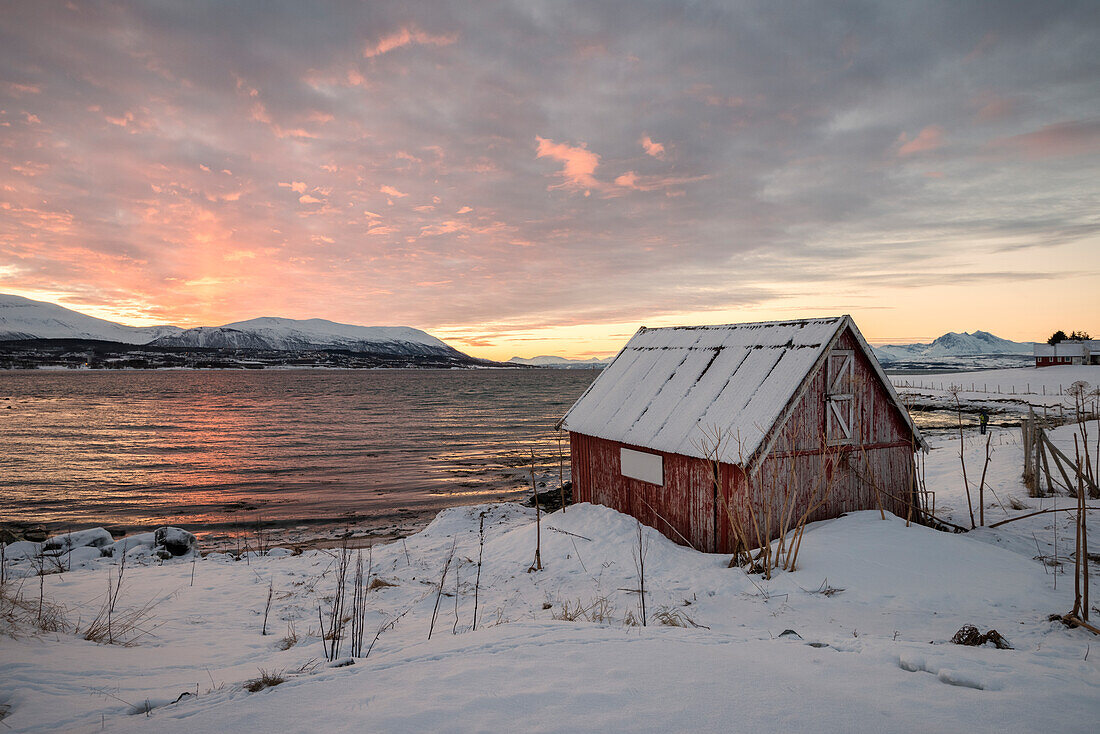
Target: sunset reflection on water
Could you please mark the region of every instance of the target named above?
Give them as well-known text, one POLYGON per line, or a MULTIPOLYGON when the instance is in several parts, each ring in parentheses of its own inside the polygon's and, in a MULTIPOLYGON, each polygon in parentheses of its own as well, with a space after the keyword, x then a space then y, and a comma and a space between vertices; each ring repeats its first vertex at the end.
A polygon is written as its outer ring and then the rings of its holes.
POLYGON ((240 522, 313 523, 399 512, 419 512, 483 499, 512 496, 526 487, 526 467, 532 447, 546 468, 557 467, 558 446, 553 425, 595 376, 590 371, 339 371, 271 370, 267 371, 79 372, 12 372, 0 374, 0 516, 8 520, 44 523, 51 527, 102 525, 131 528, 173 523, 191 526, 229 526, 240 522))

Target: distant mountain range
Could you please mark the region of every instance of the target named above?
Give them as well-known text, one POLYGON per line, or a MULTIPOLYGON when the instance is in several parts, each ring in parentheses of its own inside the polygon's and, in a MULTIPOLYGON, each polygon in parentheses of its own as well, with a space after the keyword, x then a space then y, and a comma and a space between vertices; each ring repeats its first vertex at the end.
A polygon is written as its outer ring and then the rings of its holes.
POLYGON ((132 327, 93 317, 51 303, 36 301, 18 296, 0 294, 0 341, 56 340, 99 341, 167 350, 175 349, 260 350, 270 352, 300 352, 312 350, 345 350, 349 352, 416 358, 446 359, 473 363, 482 361, 468 356, 425 332, 411 327, 368 327, 342 324, 321 319, 296 320, 287 318, 267 317, 216 326, 185 329, 175 326, 132 327))
MULTIPOLYGON (((0 342, 25 342, 39 340, 109 342, 162 351, 181 350, 219 350, 230 352, 300 353, 321 350, 378 355, 399 360, 426 360, 432 363, 495 364, 470 357, 421 330, 405 326, 385 327, 348 325, 320 319, 259 318, 216 326, 186 329, 169 325, 133 327, 93 317, 58 305, 0 293, 0 342)), ((969 333, 947 333, 929 343, 875 346, 873 350, 883 365, 912 367, 958 364, 996 357, 1020 362, 1032 354, 1034 343, 1009 341, 982 330, 969 333)), ((513 357, 507 363, 546 368, 591 369, 606 365, 610 359, 574 359, 546 355, 529 358, 513 357)))
MULTIPOLYGON (((905 369, 925 366, 975 366, 1011 366, 1032 355, 1034 342, 1016 342, 1001 338, 983 330, 970 333, 949 332, 928 343, 877 346, 872 348, 880 362, 887 366, 906 365, 905 369)), ((577 360, 547 355, 530 358, 513 357, 508 362, 531 366, 551 368, 590 368, 606 366, 611 358, 601 360, 596 358, 577 360)))
POLYGON ((585 360, 579 359, 572 359, 549 355, 543 355, 530 358, 526 358, 515 356, 508 360, 509 363, 540 367, 572 369, 590 369, 605 366, 611 359, 590 358, 585 360))
POLYGON ((945 358, 996 355, 1013 355, 1030 356, 1033 352, 1034 342, 1016 342, 1001 338, 983 330, 970 333, 960 333, 950 332, 937 338, 930 343, 920 343, 900 345, 884 345, 872 348, 881 363, 935 361, 945 358))

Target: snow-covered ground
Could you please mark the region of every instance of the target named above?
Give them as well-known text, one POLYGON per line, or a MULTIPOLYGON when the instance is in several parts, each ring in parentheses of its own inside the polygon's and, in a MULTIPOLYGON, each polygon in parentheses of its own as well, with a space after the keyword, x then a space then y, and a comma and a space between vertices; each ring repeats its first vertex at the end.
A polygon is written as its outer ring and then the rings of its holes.
MULTIPOLYGON (((537 541, 534 511, 510 503, 446 509, 424 532, 370 550, 371 576, 388 583, 368 593, 367 639, 387 623, 370 654, 342 667, 327 666, 319 634, 318 606, 326 613, 334 591, 334 551, 278 552, 237 561, 223 554, 162 562, 146 554, 128 560, 118 609, 156 603, 133 647, 92 643, 70 632, 37 633, 27 627, 0 642, 0 729, 17 731, 300 732, 325 731, 663 731, 708 730, 931 732, 1095 731, 1100 711, 1100 655, 1088 653, 1100 638, 1047 619, 1072 607, 1072 513, 1045 514, 996 528, 949 535, 867 511, 812 525, 805 534, 797 570, 766 579, 727 567, 728 556, 699 554, 645 528, 646 628, 630 623, 639 618, 636 523, 602 506, 580 505, 541 518, 541 570, 528 574, 537 541), (954 646, 949 639, 964 623, 1001 632, 1014 649, 954 646), (472 630, 481 513, 486 514, 477 629, 472 630), (261 671, 279 672, 286 682, 251 693, 242 686, 261 671), (453 543, 456 549, 430 640, 437 584, 453 543), (261 634, 269 588, 273 589, 267 636, 261 634), (565 621, 565 612, 580 607, 589 620, 565 621), (660 624, 660 616, 686 626, 660 624)), ((1020 480, 1019 429, 993 431, 985 491, 986 523, 1074 501, 1028 498, 1020 480)), ((100 608, 109 579, 118 575, 117 559, 103 558, 42 578, 45 597, 66 607, 69 624, 84 628, 100 608)), ((926 459, 926 482, 936 495, 937 515, 970 526, 956 439, 937 439, 926 459)), ((974 431, 962 445, 974 498, 985 455, 985 440, 974 431)), ((1072 452, 1074 425, 1052 432, 1057 445, 1072 452)), ((37 602, 39 576, 23 579, 23 594, 37 602)), ((1100 424, 1085 426, 1094 451, 1100 424)), ((14 561, 8 573, 23 574, 28 562, 14 561)))
POLYGON ((1070 386, 1079 381, 1087 384, 1085 404, 1085 414, 1093 417, 1100 406, 1097 390, 1100 386, 1100 366, 1031 367, 936 374, 891 374, 890 378, 903 401, 909 406, 922 430, 933 435, 954 429, 957 424, 956 394, 966 425, 977 425, 977 411, 984 410, 990 415, 991 425, 1014 426, 1033 409, 1037 415, 1050 419, 1070 418, 1076 415, 1076 399, 1069 394, 1070 386))
MULTIPOLYGON (((1041 414, 1045 410, 1052 415, 1073 411, 1075 399, 1066 392, 1076 381, 1088 382, 1090 392, 1100 387, 1100 365, 1035 368, 1031 367, 922 375, 898 374, 890 375, 891 381, 902 397, 914 403, 928 403, 954 407, 954 392, 964 405, 986 405, 1008 411, 1027 413, 1029 406, 1041 414)), ((1095 400, 1093 395, 1088 402, 1095 400)))

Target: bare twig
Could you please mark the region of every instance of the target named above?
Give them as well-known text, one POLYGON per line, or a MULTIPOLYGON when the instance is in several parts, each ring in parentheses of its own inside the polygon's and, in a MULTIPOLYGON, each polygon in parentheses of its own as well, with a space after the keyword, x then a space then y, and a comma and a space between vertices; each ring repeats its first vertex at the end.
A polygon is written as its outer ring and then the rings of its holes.
POLYGON ((429 641, 433 633, 446 576, 454 555, 457 541, 457 535, 453 540, 451 549, 446 559, 438 586, 436 599, 428 635, 429 641))

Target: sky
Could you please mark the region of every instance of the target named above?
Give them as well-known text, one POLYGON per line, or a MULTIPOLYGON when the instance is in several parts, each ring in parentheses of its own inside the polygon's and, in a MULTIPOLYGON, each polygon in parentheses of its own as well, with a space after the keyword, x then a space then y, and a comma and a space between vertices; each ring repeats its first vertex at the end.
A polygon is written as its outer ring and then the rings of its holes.
POLYGON ((983 329, 1014 340, 1044 340, 1054 329, 1100 331, 1100 4, 1087 2, 537 2, 64 2, 15 0, 0 7, 0 289, 130 324, 214 325, 266 315, 422 328, 473 355, 495 359, 551 354, 585 358, 613 354, 639 326, 739 322, 851 313, 868 339, 878 343, 930 340, 943 332, 983 329))

